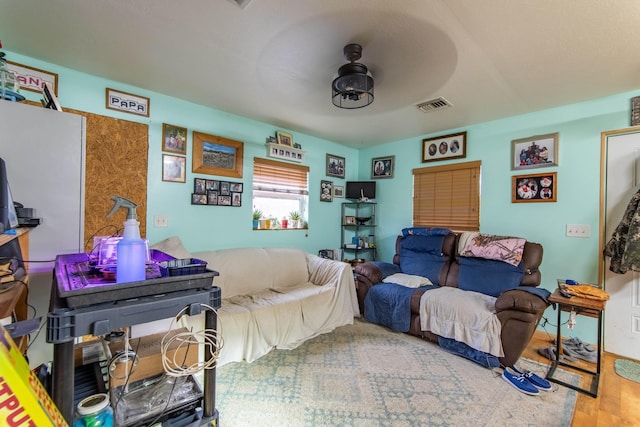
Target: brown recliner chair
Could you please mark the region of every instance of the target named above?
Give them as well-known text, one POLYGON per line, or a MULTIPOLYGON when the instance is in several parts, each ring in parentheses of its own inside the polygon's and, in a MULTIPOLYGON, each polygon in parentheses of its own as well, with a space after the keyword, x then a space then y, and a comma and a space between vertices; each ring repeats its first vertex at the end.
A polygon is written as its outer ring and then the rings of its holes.
MULTIPOLYGON (((541 297, 529 292, 517 289, 510 289, 498 296, 495 303, 496 312, 501 324, 501 338, 504 354, 499 360, 503 366, 512 366, 520 357, 532 337, 544 311, 550 304, 541 297)), ((461 267, 458 261, 458 255, 457 251, 459 235, 455 233, 451 233, 444 238, 442 245, 442 256, 444 261, 436 280, 430 280, 435 284, 442 286, 458 287, 458 279, 461 267)), ((383 280, 383 271, 378 263, 368 262, 355 267, 355 275, 360 312, 364 315, 366 295, 371 288, 383 280)), ((519 287, 537 287, 541 281, 541 275, 538 268, 542 261, 543 249, 540 244, 526 241, 522 259, 524 274, 519 287)), ((425 290, 417 289, 412 294, 410 302, 411 319, 408 333, 438 343, 438 336, 428 331, 422 331, 420 325, 420 299, 425 290)), ((401 247, 404 236, 398 236, 396 243, 396 252, 392 262, 399 267, 401 263, 401 247)))

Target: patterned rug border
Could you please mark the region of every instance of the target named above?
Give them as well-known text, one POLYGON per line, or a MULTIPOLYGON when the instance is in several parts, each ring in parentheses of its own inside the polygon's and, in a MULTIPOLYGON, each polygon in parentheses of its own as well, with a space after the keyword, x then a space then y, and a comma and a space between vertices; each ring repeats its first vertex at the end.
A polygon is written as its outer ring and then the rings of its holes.
MULTIPOLYGON (((275 350, 252 363, 233 363, 218 368, 216 402, 221 426, 238 427, 262 425, 298 426, 350 426, 354 427, 439 425, 444 426, 472 425, 481 426, 570 426, 578 392, 555 384, 553 391, 534 396, 524 395, 507 383, 495 372, 459 356, 451 354, 432 343, 356 319, 354 323, 310 340, 293 350, 275 350)), ((548 365, 522 358, 516 363, 519 368, 532 370, 542 377, 547 373, 548 365)), ((558 369, 555 376, 571 384, 579 384, 579 375, 558 369)))

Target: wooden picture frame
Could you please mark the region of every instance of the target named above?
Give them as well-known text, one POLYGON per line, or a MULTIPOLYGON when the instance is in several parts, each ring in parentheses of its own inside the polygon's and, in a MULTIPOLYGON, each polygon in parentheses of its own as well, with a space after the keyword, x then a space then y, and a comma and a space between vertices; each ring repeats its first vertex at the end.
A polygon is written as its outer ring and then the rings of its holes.
POLYGON ((636 97, 631 98, 631 108, 630 125, 632 126, 636 126, 640 125, 640 96, 636 96, 636 97))
POLYGON ((110 88, 106 88, 106 108, 109 109, 128 113, 142 116, 149 117, 150 103, 150 98, 116 90, 110 88))
POLYGON ((544 173, 520 175, 512 176, 512 203, 545 202, 557 202, 557 172, 550 173, 544 173))
POLYGON ((393 178, 394 172, 395 156, 387 156, 383 157, 372 158, 371 169, 371 179, 388 178, 393 178))
POLYGON ((193 142, 192 171, 195 173, 200 173, 238 178, 242 178, 243 174, 243 142, 204 133, 194 131, 192 136, 193 142))
POLYGON ((467 131, 458 133, 435 137, 431 138, 423 139, 422 144, 422 163, 428 162, 453 159, 466 157, 467 131))
POLYGON ((18 83, 20 84, 20 89, 38 93, 43 92, 45 83, 49 83, 54 95, 58 96, 58 74, 48 71, 10 61, 7 61, 7 66, 9 70, 16 73, 18 83))
POLYGON ((542 135, 537 135, 512 141, 512 161, 511 170, 520 170, 544 167, 558 166, 558 150, 559 132, 542 135))
POLYGON ((167 154, 163 154, 162 157, 163 162, 162 165, 162 181, 185 183, 186 181, 186 157, 171 155, 167 154))
POLYGON ((162 140, 162 151, 186 155, 187 151, 187 128, 177 126, 163 123, 162 140))
POLYGON ((291 134, 279 131, 276 132, 278 144, 283 145, 290 147, 293 147, 293 139, 291 134))
POLYGON ((346 165, 346 161, 344 157, 342 157, 330 154, 326 154, 326 175, 331 177, 344 178, 345 176, 346 165))

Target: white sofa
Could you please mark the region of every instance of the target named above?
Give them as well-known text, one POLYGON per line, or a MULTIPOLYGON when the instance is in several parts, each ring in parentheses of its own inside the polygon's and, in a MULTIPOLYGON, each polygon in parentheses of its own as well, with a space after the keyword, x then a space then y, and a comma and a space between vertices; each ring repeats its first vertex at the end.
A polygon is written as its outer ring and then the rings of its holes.
MULTIPOLYGON (((189 253, 177 237, 172 237, 151 246, 177 258, 195 258, 207 261, 208 268, 221 273, 214 280, 214 285, 221 288, 222 304, 218 312, 218 322, 224 341, 224 346, 219 355, 218 366, 233 362, 243 361, 252 362, 275 348, 282 349, 291 349, 320 334, 327 333, 340 326, 353 323, 354 316, 360 316, 353 275, 350 265, 338 261, 328 260, 293 248, 245 248, 214 250, 189 253)), ((199 323, 204 322, 202 314, 195 319, 199 323)))

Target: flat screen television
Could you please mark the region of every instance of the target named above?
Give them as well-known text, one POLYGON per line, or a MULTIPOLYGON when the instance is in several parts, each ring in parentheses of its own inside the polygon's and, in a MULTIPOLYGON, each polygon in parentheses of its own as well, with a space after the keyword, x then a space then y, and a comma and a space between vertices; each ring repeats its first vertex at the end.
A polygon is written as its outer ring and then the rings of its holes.
POLYGON ((376 195, 376 181, 346 181, 346 187, 345 198, 350 199, 359 200, 364 198, 369 199, 375 199, 376 195))
POLYGON ((3 159, 0 157, 0 232, 18 227, 18 221, 16 212, 7 177, 6 165, 3 159))

